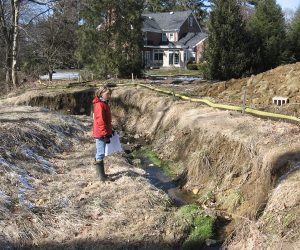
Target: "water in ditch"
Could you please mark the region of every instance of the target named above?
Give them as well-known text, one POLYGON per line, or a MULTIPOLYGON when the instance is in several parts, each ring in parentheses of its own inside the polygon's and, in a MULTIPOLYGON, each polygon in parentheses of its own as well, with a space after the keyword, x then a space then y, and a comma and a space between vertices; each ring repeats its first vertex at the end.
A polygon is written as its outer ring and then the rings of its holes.
MULTIPOLYGON (((121 138, 128 160, 135 165, 137 165, 146 171, 148 179, 151 184, 167 193, 170 198, 175 206, 179 207, 184 205, 193 204, 197 204, 200 206, 197 201, 198 197, 191 192, 186 191, 180 187, 181 179, 182 177, 173 178, 167 175, 163 170, 161 166, 153 164, 152 160, 146 155, 133 153, 140 150, 144 146, 150 147, 143 139, 138 138, 134 138, 129 135, 125 135, 125 133, 120 133, 124 135, 121 138)), ((215 228, 215 235, 213 239, 211 244, 200 249, 209 250, 217 250, 221 249, 222 244, 226 237, 225 228, 230 222, 230 220, 226 219, 220 215, 217 218, 215 228)))

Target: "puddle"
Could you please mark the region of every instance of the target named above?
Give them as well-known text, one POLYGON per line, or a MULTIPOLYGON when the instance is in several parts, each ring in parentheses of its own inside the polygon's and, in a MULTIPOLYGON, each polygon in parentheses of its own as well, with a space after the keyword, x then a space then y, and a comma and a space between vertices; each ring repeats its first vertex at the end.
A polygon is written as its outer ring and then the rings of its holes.
POLYGON ((167 177, 159 167, 152 165, 147 164, 148 160, 143 158, 142 162, 143 170, 144 168, 148 175, 148 178, 151 184, 167 193, 176 206, 181 206, 187 204, 183 195, 172 180, 171 178, 167 177))
MULTIPOLYGON (((64 71, 60 72, 53 73, 52 78, 52 80, 71 80, 78 79, 80 75, 79 72, 67 72, 69 71, 63 72, 64 71)), ((43 80, 47 80, 49 79, 49 75, 47 74, 45 75, 40 76, 40 79, 43 80)))
POLYGON ((203 78, 199 76, 183 76, 177 75, 179 76, 148 76, 148 79, 154 81, 154 82, 158 82, 166 80, 170 80, 180 82, 186 81, 187 82, 192 82, 196 80, 203 80, 203 78))

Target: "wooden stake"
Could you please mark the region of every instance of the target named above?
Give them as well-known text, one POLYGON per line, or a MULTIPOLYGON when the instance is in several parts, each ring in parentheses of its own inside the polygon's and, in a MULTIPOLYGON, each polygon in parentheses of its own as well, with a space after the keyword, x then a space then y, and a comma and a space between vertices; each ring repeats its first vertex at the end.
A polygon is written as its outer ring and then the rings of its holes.
POLYGON ((246 87, 243 87, 243 101, 242 114, 246 113, 245 112, 246 106, 246 87))

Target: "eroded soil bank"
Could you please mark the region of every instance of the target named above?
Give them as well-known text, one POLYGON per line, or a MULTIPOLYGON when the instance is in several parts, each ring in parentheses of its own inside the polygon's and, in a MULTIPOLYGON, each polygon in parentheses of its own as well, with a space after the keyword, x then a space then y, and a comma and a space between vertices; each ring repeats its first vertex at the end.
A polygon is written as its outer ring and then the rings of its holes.
MULTIPOLYGON (((113 99, 111 103, 115 121, 115 125, 124 130, 151 141, 153 148, 162 159, 172 162, 173 170, 183 176, 183 187, 198 194, 198 201, 208 213, 218 210, 237 221, 236 230, 225 244, 231 249, 274 249, 298 247, 299 242, 299 208, 300 194, 299 185, 300 181, 299 174, 300 148, 299 138, 300 130, 299 126, 280 122, 268 121, 243 115, 235 112, 221 111, 196 104, 178 100, 140 88, 126 87, 120 87, 114 90, 113 99)), ((29 94, 7 100, 6 103, 29 103, 29 94)), ((77 105, 86 104, 85 99, 76 100, 77 105)), ((43 103, 47 108, 47 101, 43 103)))
POLYGON ((300 183, 298 175, 300 156, 299 126, 280 122, 268 121, 243 115, 235 112, 221 111, 196 104, 186 102, 139 88, 127 88, 123 87, 114 91, 114 100, 112 105, 117 123, 122 125, 127 131, 145 136, 151 140, 153 148, 163 159, 173 162, 173 168, 178 174, 185 173, 185 181, 184 188, 198 193, 199 203, 208 210, 222 210, 242 225, 243 230, 237 229, 236 236, 227 243, 233 248, 240 249, 246 248, 246 244, 251 244, 272 249, 276 243, 291 246, 295 245, 299 238, 299 212, 300 190, 294 187, 300 183), (255 224, 258 218, 260 228, 255 235, 260 239, 256 244, 254 238, 249 237, 250 225, 255 224), (244 238, 239 235, 244 232, 244 238), (280 223, 283 219, 287 223, 280 223))

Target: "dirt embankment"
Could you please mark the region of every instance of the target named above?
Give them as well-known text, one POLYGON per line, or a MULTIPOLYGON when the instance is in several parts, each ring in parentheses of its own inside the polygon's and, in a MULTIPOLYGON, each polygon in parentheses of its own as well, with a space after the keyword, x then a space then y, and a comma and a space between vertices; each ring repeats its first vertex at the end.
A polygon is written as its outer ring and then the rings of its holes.
MULTIPOLYGON (((296 174, 298 169, 296 164, 300 163, 300 126, 279 122, 267 121, 240 114, 236 112, 221 111, 196 104, 179 101, 175 101, 170 97, 138 88, 120 88, 114 92, 113 111, 118 123, 123 125, 129 131, 147 136, 152 139, 153 147, 163 159, 172 161, 174 169, 180 172, 186 170, 186 182, 184 187, 198 193, 199 202, 210 209, 224 210, 228 214, 234 218, 245 218, 244 221, 254 223, 258 217, 264 226, 261 232, 263 244, 272 246, 275 240, 280 239, 285 243, 289 244, 300 236, 298 227, 299 221, 299 206, 300 196, 298 191, 294 190, 295 184, 299 185, 300 181, 296 174), (289 221, 277 228, 279 218, 289 221), (275 219, 264 221, 265 217, 275 219), (294 192, 286 191, 292 187, 294 192)), ((239 245, 242 250, 245 245, 239 245)))
POLYGON ((58 111, 62 112, 66 114, 79 115, 91 115, 91 103, 94 96, 95 88, 85 86, 84 88, 79 84, 72 88, 72 84, 66 84, 64 85, 60 85, 55 87, 51 86, 39 86, 39 88, 33 89, 28 89, 19 94, 17 93, 12 93, 6 97, 2 98, 1 105, 23 105, 45 107, 51 111, 58 111))

